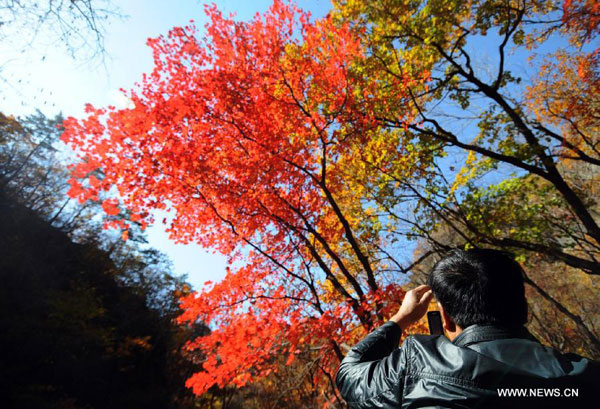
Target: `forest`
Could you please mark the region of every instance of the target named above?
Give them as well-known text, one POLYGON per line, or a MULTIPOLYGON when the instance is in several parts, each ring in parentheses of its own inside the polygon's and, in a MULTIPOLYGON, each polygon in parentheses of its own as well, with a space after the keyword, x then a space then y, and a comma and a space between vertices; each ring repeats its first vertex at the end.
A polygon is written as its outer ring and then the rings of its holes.
MULTIPOLYGON (((86 105, 84 115, 47 116, 40 109, 22 117, 3 105, 0 114, 0 301, 0 378, 6 408, 346 408, 333 381, 341 359, 352 346, 395 313, 406 290, 423 283, 435 262, 451 248, 492 248, 510 251, 523 266, 529 310, 527 329, 547 346, 600 360, 600 4, 592 0, 377 0, 333 0, 328 14, 317 19, 295 2, 274 0, 268 9, 245 21, 222 12, 217 4, 203 6, 208 24, 189 23, 146 41, 153 54, 153 68, 131 89, 122 90, 128 107, 86 105), (173 216, 163 222, 172 242, 199 245, 227 257, 226 277, 196 289, 176 270, 165 253, 148 245, 146 227, 160 223, 164 211, 173 216)), ((82 37, 99 56, 105 53, 101 25, 117 14, 102 1, 79 1, 13 2, 0 0, 0 40, 16 34, 8 29, 30 21, 60 29, 59 44, 76 54, 82 37)), ((424 320, 406 333, 427 333, 424 320)))

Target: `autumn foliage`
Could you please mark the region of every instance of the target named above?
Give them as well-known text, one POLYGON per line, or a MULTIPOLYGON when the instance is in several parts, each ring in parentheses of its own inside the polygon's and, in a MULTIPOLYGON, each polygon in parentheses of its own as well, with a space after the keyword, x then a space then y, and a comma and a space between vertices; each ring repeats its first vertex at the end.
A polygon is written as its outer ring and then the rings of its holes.
MULTIPOLYGON (((209 20, 202 37, 194 24, 171 30, 167 36, 148 40, 154 56, 154 68, 133 91, 125 92, 132 105, 125 109, 88 107, 85 119, 67 118, 62 139, 78 152, 81 161, 73 166, 70 195, 82 201, 102 198, 108 226, 122 228, 126 239, 128 226, 152 224, 156 209, 172 213, 167 232, 178 243, 198 243, 230 257, 226 278, 182 299, 181 323, 203 322, 213 330, 189 345, 203 360, 202 369, 187 381, 197 395, 213 387, 242 386, 272 377, 282 367, 310 357, 314 385, 327 405, 336 399, 332 378, 345 349, 392 314, 402 297, 400 273, 412 272, 451 246, 490 246, 515 250, 524 261, 529 253, 589 275, 600 274, 596 255, 600 254, 600 227, 594 215, 596 203, 564 167, 571 161, 597 167, 600 162, 595 135, 597 120, 598 60, 597 51, 558 51, 538 65, 535 78, 524 88, 509 62, 508 46, 530 50, 553 35, 566 36, 572 46, 589 45, 598 32, 597 5, 590 1, 545 2, 385 1, 339 1, 333 14, 317 21, 293 5, 276 0, 268 11, 245 23, 224 15, 214 6, 205 7, 209 20), (497 70, 492 74, 479 68, 469 54, 467 39, 488 37, 496 41, 497 70), (407 262, 399 257, 409 240, 418 241, 423 249, 407 262), (448 164, 454 159, 465 164, 457 170, 448 164)), ((599 339, 584 321, 538 286, 549 302, 591 340, 599 339)))
MULTIPOLYGON (((88 106, 88 117, 80 121, 69 117, 62 139, 78 149, 83 161, 74 167, 70 194, 84 201, 116 186, 121 203, 109 198, 103 205, 108 216, 116 217, 107 223, 125 228, 131 221, 150 224, 152 209, 172 210, 175 216, 168 230, 172 239, 183 243, 196 242, 230 256, 231 265, 224 280, 184 299, 182 322, 204 321, 214 329, 210 335, 198 338, 191 346, 207 356, 202 369, 187 382, 200 395, 213 386, 244 385, 276 370, 273 357, 284 355, 289 365, 298 353, 308 348, 319 348, 321 376, 332 378, 343 351, 340 344, 351 344, 392 313, 403 293, 394 282, 385 282, 358 237, 363 229, 360 211, 351 215, 346 210, 360 205, 348 190, 344 172, 336 166, 358 146, 365 145, 368 134, 379 125, 374 117, 378 100, 377 84, 352 69, 353 62, 365 58, 358 35, 346 24, 334 24, 330 17, 311 23, 307 13, 278 1, 263 15, 243 24, 223 15, 213 6, 205 8, 210 19, 204 40, 198 40, 195 25, 174 29, 166 36, 147 41, 154 53, 155 70, 143 79, 138 90, 128 93, 133 109, 98 109, 88 106), (87 177, 95 169, 101 169, 104 178, 87 177)), ((399 80, 392 94, 396 102, 404 98, 405 88, 399 80)))

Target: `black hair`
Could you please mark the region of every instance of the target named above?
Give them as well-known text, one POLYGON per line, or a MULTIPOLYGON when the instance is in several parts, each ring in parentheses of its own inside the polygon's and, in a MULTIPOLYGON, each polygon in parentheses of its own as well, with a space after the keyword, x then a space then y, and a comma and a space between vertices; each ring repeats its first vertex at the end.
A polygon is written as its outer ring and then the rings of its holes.
POLYGON ((525 297, 523 269, 510 253, 502 251, 489 249, 481 249, 463 250, 457 249, 449 252, 434 266, 428 278, 428 284, 431 288, 434 296, 457 325, 463 329, 471 325, 477 324, 481 325, 492 324, 506 326, 517 326, 525 324, 527 320, 527 302, 525 297))

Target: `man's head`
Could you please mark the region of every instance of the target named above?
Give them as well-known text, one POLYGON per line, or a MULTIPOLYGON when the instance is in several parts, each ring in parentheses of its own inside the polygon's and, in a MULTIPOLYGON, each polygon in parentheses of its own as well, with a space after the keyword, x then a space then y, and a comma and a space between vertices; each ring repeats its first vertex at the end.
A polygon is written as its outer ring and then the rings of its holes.
POLYGON ((428 278, 428 284, 431 288, 434 296, 443 309, 444 321, 447 330, 452 334, 454 324, 459 327, 457 332, 473 324, 494 324, 506 326, 518 326, 524 324, 527 319, 527 304, 524 291, 523 272, 521 267, 509 253, 488 249, 474 249, 472 250, 454 250, 449 253, 436 264, 428 278))

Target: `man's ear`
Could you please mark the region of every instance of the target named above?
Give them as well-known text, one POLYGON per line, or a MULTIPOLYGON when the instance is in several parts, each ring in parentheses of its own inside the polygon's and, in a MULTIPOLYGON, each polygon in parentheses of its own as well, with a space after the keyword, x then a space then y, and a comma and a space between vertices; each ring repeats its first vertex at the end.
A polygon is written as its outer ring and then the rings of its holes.
POLYGON ((438 301, 438 306, 440 311, 443 323, 443 326, 445 330, 451 333, 456 332, 457 328, 456 324, 455 323, 452 319, 447 313, 441 304, 438 301))

